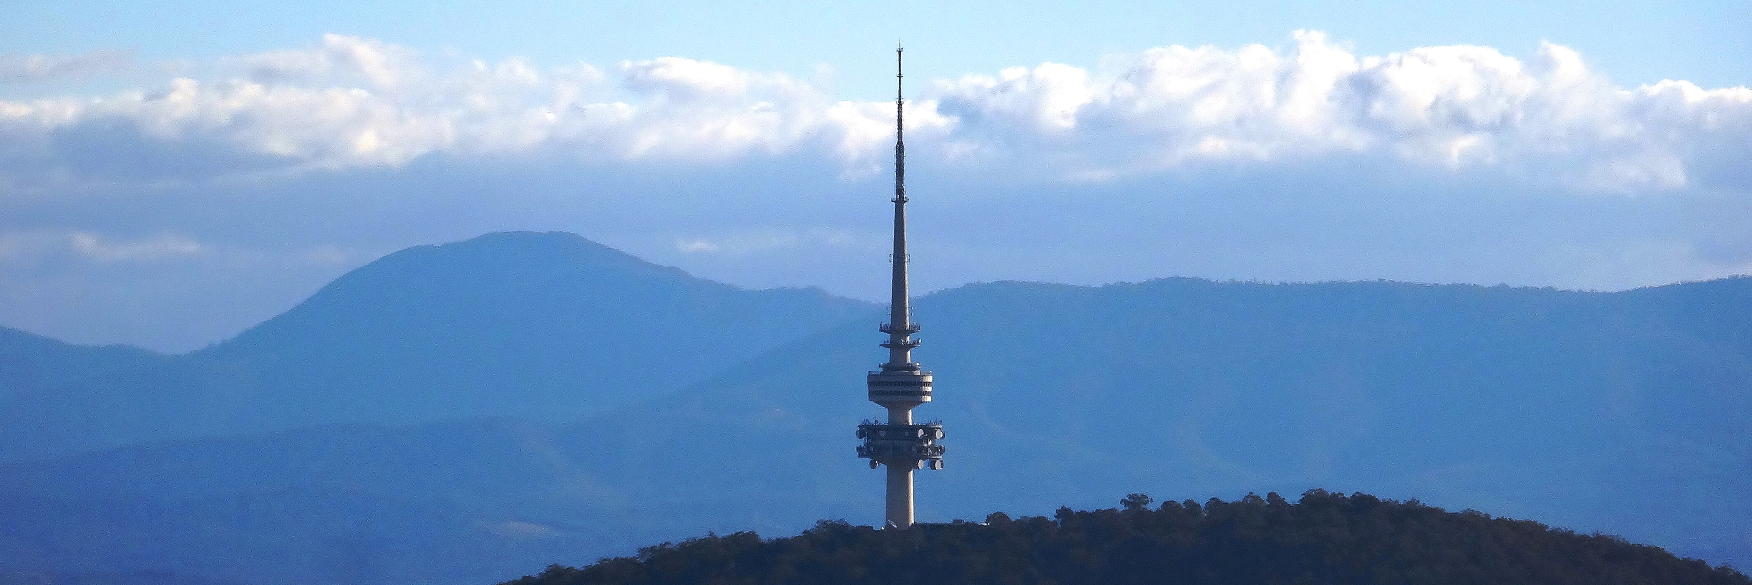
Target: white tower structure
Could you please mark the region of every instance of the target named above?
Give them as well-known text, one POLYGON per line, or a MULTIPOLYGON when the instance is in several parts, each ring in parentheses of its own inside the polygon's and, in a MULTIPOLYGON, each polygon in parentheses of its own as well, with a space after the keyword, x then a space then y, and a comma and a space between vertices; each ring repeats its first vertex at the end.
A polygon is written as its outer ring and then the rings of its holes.
POLYGON ((912 409, 931 400, 932 374, 913 361, 910 353, 920 342, 911 336, 921 328, 910 319, 907 266, 909 261, 905 237, 904 147, 901 83, 901 48, 897 48, 897 77, 894 215, 890 320, 878 328, 889 337, 881 345, 889 350, 889 361, 867 375, 868 399, 887 409, 887 422, 867 421, 859 425, 857 436, 864 441, 858 448, 858 456, 870 459, 871 469, 886 465, 886 526, 906 529, 914 523, 913 470, 926 468, 942 469, 944 447, 936 442, 944 437, 941 423, 913 424, 912 409))

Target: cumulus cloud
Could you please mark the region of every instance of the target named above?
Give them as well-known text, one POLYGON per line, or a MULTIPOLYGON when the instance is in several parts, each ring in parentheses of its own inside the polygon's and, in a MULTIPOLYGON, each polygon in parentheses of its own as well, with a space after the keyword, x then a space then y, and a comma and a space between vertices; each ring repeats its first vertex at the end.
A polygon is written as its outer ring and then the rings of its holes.
POLYGON ((133 65, 132 55, 124 51, 100 50, 81 54, 68 55, 62 54, 0 55, 0 83, 39 81, 63 78, 90 76, 125 69, 133 65))
MULTIPOLYGON (((617 161, 645 159, 711 161, 788 153, 817 146, 849 163, 881 150, 883 110, 835 100, 808 83, 783 74, 750 72, 719 64, 676 57, 619 63, 609 73, 588 63, 545 70, 516 57, 492 64, 478 59, 447 68, 435 67, 410 50, 368 39, 328 35, 316 46, 223 59, 218 69, 234 73, 217 79, 173 78, 158 88, 98 97, 62 96, 0 103, 0 170, 15 185, 32 172, 38 181, 95 176, 106 179, 201 178, 238 172, 399 166, 438 153, 469 157, 556 153, 588 160, 617 161)), ((920 127, 948 125, 926 109, 918 115, 920 127)))
POLYGON ((220 62, 226 68, 243 70, 249 78, 266 83, 284 82, 293 83, 365 83, 375 88, 391 89, 420 77, 423 72, 417 54, 410 50, 376 40, 326 33, 319 45, 299 50, 276 51, 228 58, 220 62))
MULTIPOLYGON (((1680 80, 1622 89, 1590 70, 1575 51, 1548 43, 1526 61, 1480 46, 1423 47, 1383 56, 1359 56, 1319 32, 1301 31, 1288 48, 1163 47, 1132 55, 1109 55, 1094 69, 1054 63, 939 81, 910 103, 907 118, 915 147, 935 160, 1050 180, 1096 180, 1220 164, 1270 164, 1359 155, 1383 156, 1434 169, 1489 169, 1593 192, 1673 189, 1715 180, 1742 191, 1744 173, 1731 169, 1752 154, 1752 91, 1744 87, 1707 89, 1680 80)), ((0 170, 9 184, 93 175, 122 180, 157 175, 198 178, 241 172, 399 166, 426 156, 490 157, 540 155, 609 162, 647 160, 705 163, 801 153, 827 153, 852 175, 873 172, 882 166, 893 122, 891 103, 842 101, 803 79, 679 57, 624 62, 604 69, 587 63, 547 69, 518 58, 445 64, 378 40, 329 34, 312 47, 222 59, 215 79, 175 78, 158 88, 105 95, 0 102, 0 170)))
POLYGON ((1228 161, 1304 160, 1353 153, 1385 153, 1415 164, 1452 168, 1496 167, 1533 177, 1556 176, 1576 187, 1607 190, 1664 189, 1689 185, 1700 159, 1698 145, 1708 144, 1752 155, 1752 90, 1742 87, 1706 90, 1684 81, 1668 81, 1632 89, 1620 89, 1589 69, 1574 51, 1548 42, 1527 62, 1481 46, 1426 47, 1389 55, 1359 57, 1317 32, 1296 32, 1294 48, 1281 52, 1257 44, 1236 50, 1173 46, 1110 59, 1098 73, 1053 63, 938 83, 939 111, 958 122, 954 135, 1007 157, 1044 158, 1053 172, 1086 176, 1112 176, 1228 161))

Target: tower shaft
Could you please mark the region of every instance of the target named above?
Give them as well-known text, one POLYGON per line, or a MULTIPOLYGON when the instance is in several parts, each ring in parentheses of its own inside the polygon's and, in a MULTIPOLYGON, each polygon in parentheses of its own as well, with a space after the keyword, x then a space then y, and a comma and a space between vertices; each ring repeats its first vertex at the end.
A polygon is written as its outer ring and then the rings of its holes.
POLYGON ((900 528, 910 527, 915 521, 913 467, 889 464, 886 469, 885 514, 885 526, 900 528))
POLYGON ((859 456, 870 459, 872 468, 886 465, 886 524, 896 528, 908 528, 914 521, 913 470, 928 467, 941 470, 944 447, 936 442, 944 437, 941 423, 913 424, 912 409, 931 400, 932 374, 912 361, 911 351, 920 344, 912 335, 920 329, 911 319, 908 285, 908 258, 905 229, 904 137, 901 49, 897 48, 897 78, 894 219, 890 320, 878 328, 889 337, 881 345, 889 350, 889 360, 867 376, 869 399, 887 410, 887 422, 866 421, 859 425, 858 437, 865 441, 858 449, 859 456))
POLYGON ((908 267, 909 259, 906 242, 905 221, 905 205, 908 201, 905 194, 904 136, 902 49, 897 48, 896 144, 895 149, 895 181, 893 235, 889 341, 888 346, 890 353, 888 365, 902 365, 912 363, 910 353, 913 346, 908 338, 913 331, 910 315, 908 280, 908 267))

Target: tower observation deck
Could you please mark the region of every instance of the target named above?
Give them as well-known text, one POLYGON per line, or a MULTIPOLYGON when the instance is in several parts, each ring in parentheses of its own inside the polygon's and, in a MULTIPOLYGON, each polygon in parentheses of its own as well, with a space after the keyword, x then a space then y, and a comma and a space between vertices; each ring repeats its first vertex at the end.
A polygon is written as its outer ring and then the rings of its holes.
POLYGON ((868 459, 872 469, 886 465, 886 527, 907 528, 914 523, 913 471, 927 467, 934 470, 942 469, 944 447, 936 442, 944 437, 941 423, 914 424, 911 409, 932 400, 932 374, 912 360, 911 352, 920 342, 911 336, 921 330, 911 319, 908 288, 908 257, 905 235, 904 141, 901 84, 901 48, 897 48, 897 75, 894 215, 891 300, 889 322, 879 326, 879 331, 889 336, 881 345, 889 350, 889 360, 867 375, 868 399, 887 410, 887 422, 867 421, 858 426, 857 437, 863 440, 857 451, 859 457, 868 459))

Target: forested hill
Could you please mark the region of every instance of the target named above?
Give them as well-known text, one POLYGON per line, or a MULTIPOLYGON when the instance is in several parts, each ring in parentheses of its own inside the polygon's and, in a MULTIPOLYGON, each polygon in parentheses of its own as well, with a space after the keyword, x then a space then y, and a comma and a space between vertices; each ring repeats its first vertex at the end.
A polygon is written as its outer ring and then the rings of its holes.
POLYGON ((750 531, 643 548, 636 557, 611 558, 583 568, 555 566, 503 585, 666 584, 907 584, 1048 583, 1113 585, 1133 583, 1261 584, 1272 583, 1347 584, 1690 584, 1748 584, 1752 579, 1725 566, 1713 568, 1701 560, 1678 558, 1661 548, 1634 544, 1612 536, 1579 534, 1529 521, 1496 518, 1474 511, 1453 513, 1418 503, 1383 500, 1361 493, 1348 496, 1312 489, 1294 504, 1273 493, 1234 501, 1168 502, 1153 510, 1142 493, 1126 497, 1121 508, 1082 512, 1061 508, 1053 518, 989 515, 985 523, 924 524, 907 531, 887 531, 825 520, 796 537, 763 540, 750 531))

